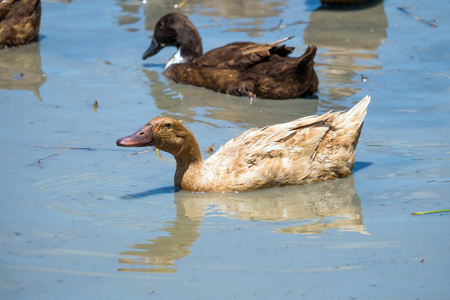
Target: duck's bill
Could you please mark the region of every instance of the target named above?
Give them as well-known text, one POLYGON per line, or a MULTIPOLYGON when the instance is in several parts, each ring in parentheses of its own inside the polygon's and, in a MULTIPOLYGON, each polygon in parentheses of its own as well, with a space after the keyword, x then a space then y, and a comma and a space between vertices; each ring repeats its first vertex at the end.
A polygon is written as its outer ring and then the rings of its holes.
POLYGON ((137 131, 133 134, 119 139, 116 142, 117 146, 128 147, 138 147, 153 146, 153 142, 152 126, 150 125, 145 125, 142 127, 137 131))
POLYGON ((153 39, 150 46, 149 47, 144 53, 142 57, 143 60, 158 53, 164 46, 157 42, 153 39))

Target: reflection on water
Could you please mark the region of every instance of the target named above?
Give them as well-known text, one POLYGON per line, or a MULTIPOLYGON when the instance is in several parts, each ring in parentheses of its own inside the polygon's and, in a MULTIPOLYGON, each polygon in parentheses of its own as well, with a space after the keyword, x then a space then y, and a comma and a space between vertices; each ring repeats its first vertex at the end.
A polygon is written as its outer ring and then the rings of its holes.
MULTIPOLYGON (((269 30, 269 28, 265 29, 262 28, 266 18, 275 17, 279 15, 288 5, 285 1, 273 1, 269 2, 256 0, 240 1, 225 1, 217 0, 213 1, 195 0, 191 0, 184 5, 178 11, 188 16, 195 13, 216 18, 237 19, 248 19, 242 20, 233 28, 225 29, 229 32, 237 31, 241 32, 245 32, 250 36, 260 36, 262 31, 269 30)), ((151 0, 144 5, 145 21, 145 29, 149 31, 153 31, 156 21, 164 15, 175 10, 175 4, 181 3, 181 0, 177 1, 151 0)), ((222 27, 220 23, 215 23, 212 20, 208 27, 216 27, 220 29, 222 27)))
POLYGON ((131 246, 131 250, 124 251, 118 254, 128 257, 119 259, 119 263, 131 266, 118 269, 121 271, 161 273, 176 272, 174 261, 187 256, 191 252, 189 248, 199 237, 198 229, 204 217, 225 217, 243 220, 256 220, 270 222, 277 222, 274 229, 275 233, 308 234, 320 234, 329 229, 341 231, 352 231, 364 234, 368 234, 363 223, 360 200, 355 190, 353 176, 344 179, 296 187, 281 188, 268 190, 242 193, 207 193, 203 194, 183 192, 174 193, 177 215, 175 220, 167 223, 167 227, 160 230, 165 234, 154 239, 131 246))
POLYGON ((43 101, 40 96, 39 89, 46 81, 46 77, 41 68, 41 62, 40 45, 38 43, 34 43, 24 46, 0 50, 0 89, 11 90, 16 90, 14 89, 32 91, 39 101, 43 101))
MULTIPOLYGON (((381 68, 377 60, 378 56, 375 51, 386 38, 387 19, 385 14, 383 2, 378 2, 373 5, 361 9, 347 10, 319 9, 311 13, 309 23, 304 32, 304 39, 306 44, 315 44, 322 50, 316 60, 316 70, 320 78, 320 91, 327 93, 327 98, 335 100, 342 100, 352 96, 361 89, 355 88, 355 84, 361 81, 361 76, 365 70, 375 70, 381 68)), ((334 102, 320 104, 326 109, 343 109, 347 106, 338 106, 334 102)))
MULTIPOLYGON (((133 2, 128 1, 118 0, 117 5, 121 7, 122 11, 118 18, 118 25, 124 26, 133 24, 137 23, 140 19, 139 15, 138 15, 141 5, 141 3, 136 1, 131 1, 133 2)), ((131 32, 137 31, 140 29, 136 28, 128 28, 127 30, 131 32)))
POLYGON ((118 254, 128 257, 119 259, 119 263, 131 265, 134 267, 120 268, 117 271, 158 273, 172 273, 177 271, 170 267, 175 265, 174 260, 187 256, 191 252, 189 249, 199 237, 198 229, 201 224, 201 218, 192 218, 188 216, 183 206, 176 201, 177 205, 177 213, 176 220, 172 222, 167 222, 167 227, 161 230, 164 235, 152 240, 148 240, 142 244, 136 244, 130 247, 132 250, 124 251, 118 254))
MULTIPOLYGON (((200 14, 217 18, 238 19, 242 19, 231 28, 225 30, 222 32, 243 32, 252 37, 262 36, 261 32, 276 29, 278 24, 274 24, 266 28, 265 24, 267 18, 276 17, 289 5, 284 1, 278 1, 268 2, 255 0, 253 1, 222 1, 204 1, 203 6, 204 11, 200 12, 200 14)), ((222 27, 220 24, 215 24, 220 31, 222 27)))

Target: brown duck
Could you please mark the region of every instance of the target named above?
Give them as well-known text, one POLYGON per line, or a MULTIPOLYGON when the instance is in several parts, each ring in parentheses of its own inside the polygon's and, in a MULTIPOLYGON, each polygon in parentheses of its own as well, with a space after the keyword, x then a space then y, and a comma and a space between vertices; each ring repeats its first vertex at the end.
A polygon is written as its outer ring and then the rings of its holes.
POLYGON ((312 116, 298 119, 290 122, 268 126, 261 129, 251 129, 226 143, 213 155, 204 162, 199 145, 193 134, 179 122, 167 117, 156 117, 133 134, 116 141, 117 146, 134 147, 153 146, 174 155, 177 164, 174 178, 175 186, 184 190, 200 192, 219 191, 241 191, 291 185, 296 185, 344 177, 351 174, 355 159, 355 149, 360 135, 370 98, 367 96, 347 112, 330 112, 320 116, 312 116))
POLYGON ((0 48, 11 47, 26 44, 37 41, 39 36, 39 32, 41 15, 41 0, 4 0, 0 2, 0 48))
POLYGON ((294 48, 279 44, 291 38, 284 39, 268 44, 259 44, 251 42, 236 42, 211 50, 203 55, 203 51, 201 38, 197 30, 187 17, 179 13, 169 13, 161 18, 157 23, 154 30, 154 35, 150 46, 141 57, 145 59, 156 54, 163 48, 167 46, 175 46, 177 50, 176 54, 169 60, 165 68, 164 74, 176 82, 207 88, 221 93, 267 99, 284 99, 308 96, 316 92, 318 88, 318 79, 314 69, 314 58, 317 50, 315 46, 308 47, 303 55, 297 58, 287 56, 294 51, 294 48))

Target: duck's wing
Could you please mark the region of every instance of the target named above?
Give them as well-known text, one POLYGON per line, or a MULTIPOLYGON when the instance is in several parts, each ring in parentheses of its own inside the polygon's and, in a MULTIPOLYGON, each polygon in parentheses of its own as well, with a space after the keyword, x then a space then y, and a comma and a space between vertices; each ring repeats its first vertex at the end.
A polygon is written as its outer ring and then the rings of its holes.
POLYGON ((295 49, 292 47, 288 47, 279 44, 294 37, 290 37, 271 43, 265 44, 261 44, 250 42, 236 42, 225 45, 225 46, 214 49, 206 53, 202 56, 194 61, 195 63, 205 67, 228 69, 244 70, 267 59, 272 55, 276 54, 276 55, 284 57, 290 54, 295 49))
POLYGON ((249 189, 249 185, 254 189, 272 186, 300 183, 310 172, 310 166, 315 157, 316 150, 323 138, 330 128, 326 121, 330 114, 320 116, 307 117, 286 123, 273 125, 258 129, 249 130, 225 144, 212 156, 206 160, 205 164, 213 173, 217 174, 218 181, 222 180, 234 190, 249 189))

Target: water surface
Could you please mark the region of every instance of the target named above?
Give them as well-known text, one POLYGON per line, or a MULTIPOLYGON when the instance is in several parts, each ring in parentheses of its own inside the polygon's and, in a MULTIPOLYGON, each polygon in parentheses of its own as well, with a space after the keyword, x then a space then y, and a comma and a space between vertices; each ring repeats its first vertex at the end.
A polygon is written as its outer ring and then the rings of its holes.
POLYGON ((450 209, 449 64, 449 6, 438 1, 408 1, 408 11, 426 20, 438 20, 435 29, 397 10, 406 3, 394 0, 352 11, 329 11, 321 9, 319 1, 212 1, 192 0, 176 9, 173 1, 74 1, 70 3, 44 2, 40 43, 0 51, 0 124, 2 169, 0 195, 0 295, 6 299, 283 299, 444 299, 449 295, 450 245, 449 213, 412 216, 411 212, 450 209), (129 134, 154 117, 162 114, 182 120, 197 137, 203 151, 215 143, 215 149, 244 130, 331 110, 348 109, 366 95, 373 96, 358 147, 354 175, 344 179, 317 184, 244 193, 196 194, 176 190, 173 186, 174 160, 170 155, 152 151, 136 154, 140 149, 116 148, 115 139, 129 134), (149 44, 154 24, 161 15, 174 10, 187 14, 199 29, 205 51, 239 39, 264 43, 290 36, 297 57, 312 43, 318 46, 316 66, 321 88, 314 98, 280 101, 238 98, 172 82, 163 76, 164 64, 175 51, 170 48, 143 62, 140 57, 149 44), (91 107, 97 99, 98 109, 91 107))

